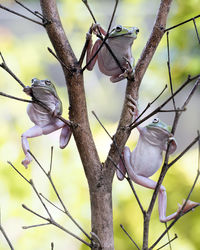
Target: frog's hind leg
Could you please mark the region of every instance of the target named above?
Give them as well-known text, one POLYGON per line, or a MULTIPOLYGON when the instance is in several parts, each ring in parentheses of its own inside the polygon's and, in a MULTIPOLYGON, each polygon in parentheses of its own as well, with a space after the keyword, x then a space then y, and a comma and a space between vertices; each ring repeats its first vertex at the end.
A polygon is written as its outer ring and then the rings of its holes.
POLYGON ((29 129, 25 132, 22 134, 21 139, 22 147, 25 155, 25 159, 22 162, 22 163, 27 169, 28 164, 32 161, 32 157, 31 156, 28 152, 29 149, 30 151, 28 140, 26 139, 35 137, 40 136, 41 136, 43 132, 41 127, 40 129, 39 125, 38 127, 36 124, 35 126, 29 129))
POLYGON ((66 124, 60 120, 57 119, 57 121, 55 123, 44 126, 42 129, 44 135, 49 134, 61 128, 62 128, 60 136, 60 148, 62 149, 66 147, 70 139, 72 133, 70 127, 66 124))
POLYGON ((63 127, 61 131, 60 138, 60 148, 62 149, 66 147, 71 137, 72 133, 72 132, 69 126, 67 125, 63 126, 63 127))

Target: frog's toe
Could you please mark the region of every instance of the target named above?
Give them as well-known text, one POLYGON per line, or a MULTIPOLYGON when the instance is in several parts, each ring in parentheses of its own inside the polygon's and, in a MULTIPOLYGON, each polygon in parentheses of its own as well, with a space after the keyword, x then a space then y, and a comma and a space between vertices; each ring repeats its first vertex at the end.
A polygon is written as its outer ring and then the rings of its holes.
POLYGON ((182 212, 185 213, 192 209, 197 208, 195 207, 200 206, 200 203, 194 202, 190 200, 188 200, 186 204, 183 209, 183 211, 182 208, 185 203, 185 201, 184 199, 182 205, 178 204, 179 205, 178 212, 177 210, 178 214, 182 209, 182 212))
POLYGON ((22 164, 22 166, 23 164, 25 168, 26 168, 27 170, 28 166, 32 160, 32 156, 31 158, 30 154, 26 154, 26 155, 25 159, 21 162, 22 164))

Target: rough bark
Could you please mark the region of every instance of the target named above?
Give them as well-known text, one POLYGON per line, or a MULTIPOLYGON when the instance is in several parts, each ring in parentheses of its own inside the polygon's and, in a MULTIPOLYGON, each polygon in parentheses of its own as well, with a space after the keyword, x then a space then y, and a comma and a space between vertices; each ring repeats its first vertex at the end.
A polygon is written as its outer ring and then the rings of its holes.
MULTIPOLYGON (((94 247, 91 249, 103 249, 110 250, 114 249, 113 231, 112 198, 112 182, 115 169, 112 162, 107 158, 106 162, 102 165, 99 158, 91 132, 88 118, 85 94, 83 76, 80 68, 62 26, 57 9, 56 0, 40 0, 43 16, 52 22, 46 25, 46 30, 58 57, 69 69, 63 66, 63 70, 65 77, 68 91, 70 108, 70 121, 73 122, 73 134, 82 162, 88 182, 90 194, 91 208, 91 216, 92 232, 96 234, 100 240, 101 246, 94 247)), ((133 81, 129 80, 127 83, 126 95, 129 94, 136 100, 138 99, 138 92, 141 81, 146 70, 161 39, 163 35, 170 4, 172 0, 162 0, 155 24, 151 35, 136 67, 135 80, 133 81)), ((128 110, 127 101, 125 97, 124 105, 119 124, 115 137, 116 142, 120 150, 122 150, 129 136, 130 132, 126 127, 130 124, 132 118, 128 110)), ((117 163, 119 159, 119 154, 114 144, 110 148, 109 156, 117 163)))

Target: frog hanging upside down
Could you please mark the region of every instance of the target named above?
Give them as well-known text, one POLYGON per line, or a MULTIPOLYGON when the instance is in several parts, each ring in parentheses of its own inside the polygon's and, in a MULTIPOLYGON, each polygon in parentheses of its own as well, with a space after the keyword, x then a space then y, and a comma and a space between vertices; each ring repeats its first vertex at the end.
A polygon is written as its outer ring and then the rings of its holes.
POLYGON ((72 133, 70 128, 71 127, 56 117, 62 114, 62 103, 60 99, 57 94, 55 87, 51 81, 47 80, 40 80, 36 78, 33 78, 31 88, 30 86, 24 87, 24 92, 32 97, 35 102, 28 104, 27 111, 28 115, 30 119, 35 125, 22 134, 21 139, 22 143, 22 147, 25 154, 25 158, 21 163, 27 168, 28 164, 32 161, 32 157, 28 151, 29 150, 29 144, 27 139, 43 135, 49 134, 61 128, 62 128, 60 136, 60 148, 65 148, 69 141, 72 133), (42 105, 38 104, 42 102, 42 105))

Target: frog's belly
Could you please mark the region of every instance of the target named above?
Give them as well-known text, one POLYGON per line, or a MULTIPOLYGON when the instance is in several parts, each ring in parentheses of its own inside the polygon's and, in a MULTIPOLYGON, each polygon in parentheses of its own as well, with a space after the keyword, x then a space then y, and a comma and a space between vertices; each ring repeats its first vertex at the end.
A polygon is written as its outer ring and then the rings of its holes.
POLYGON ((31 104, 30 103, 27 107, 27 113, 30 119, 34 124, 40 126, 38 127, 43 127, 49 124, 54 119, 49 113, 42 111, 42 112, 38 110, 31 104))
POLYGON ((134 171, 137 175, 148 177, 152 176, 161 166, 162 162, 162 151, 156 148, 153 150, 151 149, 148 153, 148 150, 142 154, 139 158, 133 154, 133 156, 131 160, 134 171))
MULTIPOLYGON (((98 56, 98 63, 100 71, 106 75, 110 76, 122 74, 123 73, 119 66, 117 64, 115 60, 108 50, 103 46, 103 47, 99 53, 98 56)), ((120 53, 120 49, 119 51, 114 51, 113 49, 113 52, 117 58, 121 66, 125 68, 126 66, 126 61, 122 58, 126 55, 124 53, 122 54, 120 53)))

